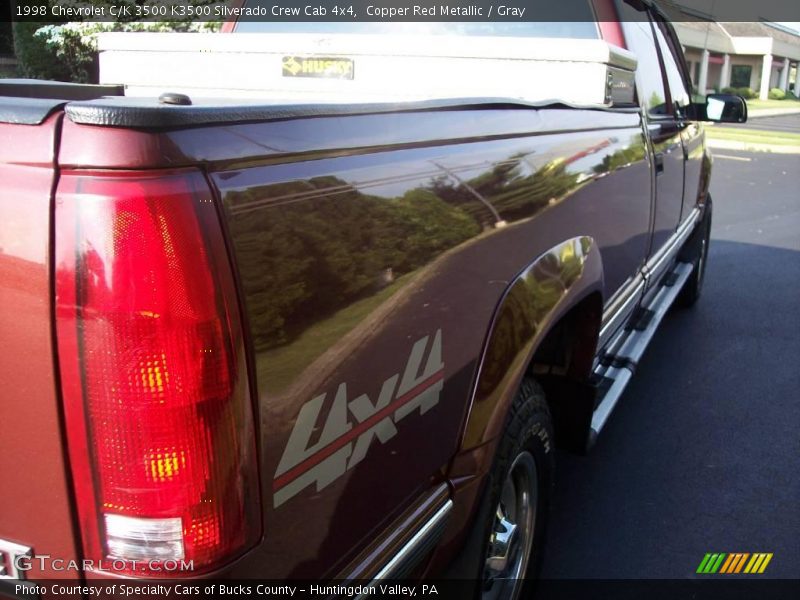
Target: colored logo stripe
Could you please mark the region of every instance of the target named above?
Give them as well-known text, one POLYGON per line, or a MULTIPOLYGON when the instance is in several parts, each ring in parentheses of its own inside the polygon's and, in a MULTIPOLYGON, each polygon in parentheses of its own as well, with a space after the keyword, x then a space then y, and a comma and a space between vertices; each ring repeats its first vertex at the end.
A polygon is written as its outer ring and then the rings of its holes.
POLYGON ((749 553, 733 553, 729 555, 729 560, 725 563, 719 573, 733 574, 731 573, 739 573, 743 567, 745 562, 750 555, 749 553))
POLYGON ((723 564, 720 571, 722 573, 727 573, 734 561, 737 555, 733 554, 729 554, 727 558, 723 564))
POLYGON ((773 556, 773 553, 755 553, 752 557, 744 571, 744 573, 763 573, 773 556))
POLYGON ((726 555, 725 553, 707 553, 701 562, 696 572, 706 574, 712 574, 717 572, 726 555))
POLYGON ((737 574, 741 573, 750 574, 762 574, 773 557, 773 553, 706 553, 696 571, 699 574, 737 574))

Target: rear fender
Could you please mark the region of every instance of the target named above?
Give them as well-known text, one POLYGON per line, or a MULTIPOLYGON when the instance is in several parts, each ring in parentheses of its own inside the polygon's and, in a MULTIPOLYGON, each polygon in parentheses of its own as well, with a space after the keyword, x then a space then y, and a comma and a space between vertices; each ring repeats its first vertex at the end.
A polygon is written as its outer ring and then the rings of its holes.
POLYGON ((603 291, 603 269, 599 249, 592 237, 584 236, 565 240, 540 256, 522 271, 507 287, 495 312, 481 357, 459 451, 451 463, 448 474, 453 490, 454 505, 443 543, 429 566, 435 569, 450 564, 452 557, 459 556, 451 573, 462 571, 472 573, 479 558, 473 551, 462 553, 462 548, 468 546, 479 553, 481 544, 469 544, 463 540, 469 531, 480 537, 482 532, 466 526, 474 517, 486 495, 482 493, 485 477, 493 463, 495 447, 505 425, 511 403, 538 347, 561 318, 588 296, 603 291))
POLYGON ((469 412, 464 429, 460 452, 466 452, 495 440, 502 432, 510 404, 538 346, 550 331, 569 310, 589 295, 603 290, 603 267, 599 250, 592 237, 584 236, 565 240, 540 256, 523 271, 508 287, 496 311, 481 358, 469 412))

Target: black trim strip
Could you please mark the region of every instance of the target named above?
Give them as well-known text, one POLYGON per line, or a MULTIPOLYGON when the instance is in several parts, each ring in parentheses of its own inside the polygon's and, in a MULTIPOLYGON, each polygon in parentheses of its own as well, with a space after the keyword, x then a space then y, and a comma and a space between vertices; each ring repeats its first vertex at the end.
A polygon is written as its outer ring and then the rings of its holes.
POLYGON ((51 114, 70 101, 85 101, 107 96, 121 96, 125 90, 122 86, 112 85, 89 85, 52 81, 25 79, 0 79, 0 122, 14 124, 39 125, 51 114))
POLYGON ((28 125, 40 125, 52 113, 58 110, 66 103, 64 100, 29 98, 7 97, 0 97, 0 123, 4 123, 28 125))

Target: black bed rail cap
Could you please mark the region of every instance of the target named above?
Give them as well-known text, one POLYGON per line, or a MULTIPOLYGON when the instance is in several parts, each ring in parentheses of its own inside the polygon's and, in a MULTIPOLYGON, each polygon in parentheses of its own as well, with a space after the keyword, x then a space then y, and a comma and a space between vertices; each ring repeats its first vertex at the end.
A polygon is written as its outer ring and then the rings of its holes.
POLYGON ((0 96, 0 123, 5 123, 27 125, 39 125, 52 113, 61 108, 67 101, 56 99, 5 97, 0 96))
POLYGON ((619 108, 611 109, 601 106, 577 106, 558 101, 548 101, 532 103, 508 98, 460 98, 417 101, 374 103, 302 103, 295 101, 264 103, 248 103, 243 99, 223 100, 192 100, 192 105, 174 105, 159 103, 156 98, 106 98, 83 102, 71 102, 66 106, 65 111, 69 119, 78 124, 149 129, 185 128, 216 124, 226 124, 322 117, 429 111, 503 109, 579 108, 620 112, 619 108))

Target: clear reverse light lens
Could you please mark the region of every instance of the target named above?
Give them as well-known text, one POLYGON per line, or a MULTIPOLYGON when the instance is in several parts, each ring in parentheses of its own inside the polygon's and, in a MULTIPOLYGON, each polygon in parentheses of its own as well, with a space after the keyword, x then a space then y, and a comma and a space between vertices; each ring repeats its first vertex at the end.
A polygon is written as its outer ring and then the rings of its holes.
POLYGON ((184 558, 184 550, 181 518, 148 519, 109 514, 104 515, 108 553, 111 558, 130 560, 179 560, 184 558))

